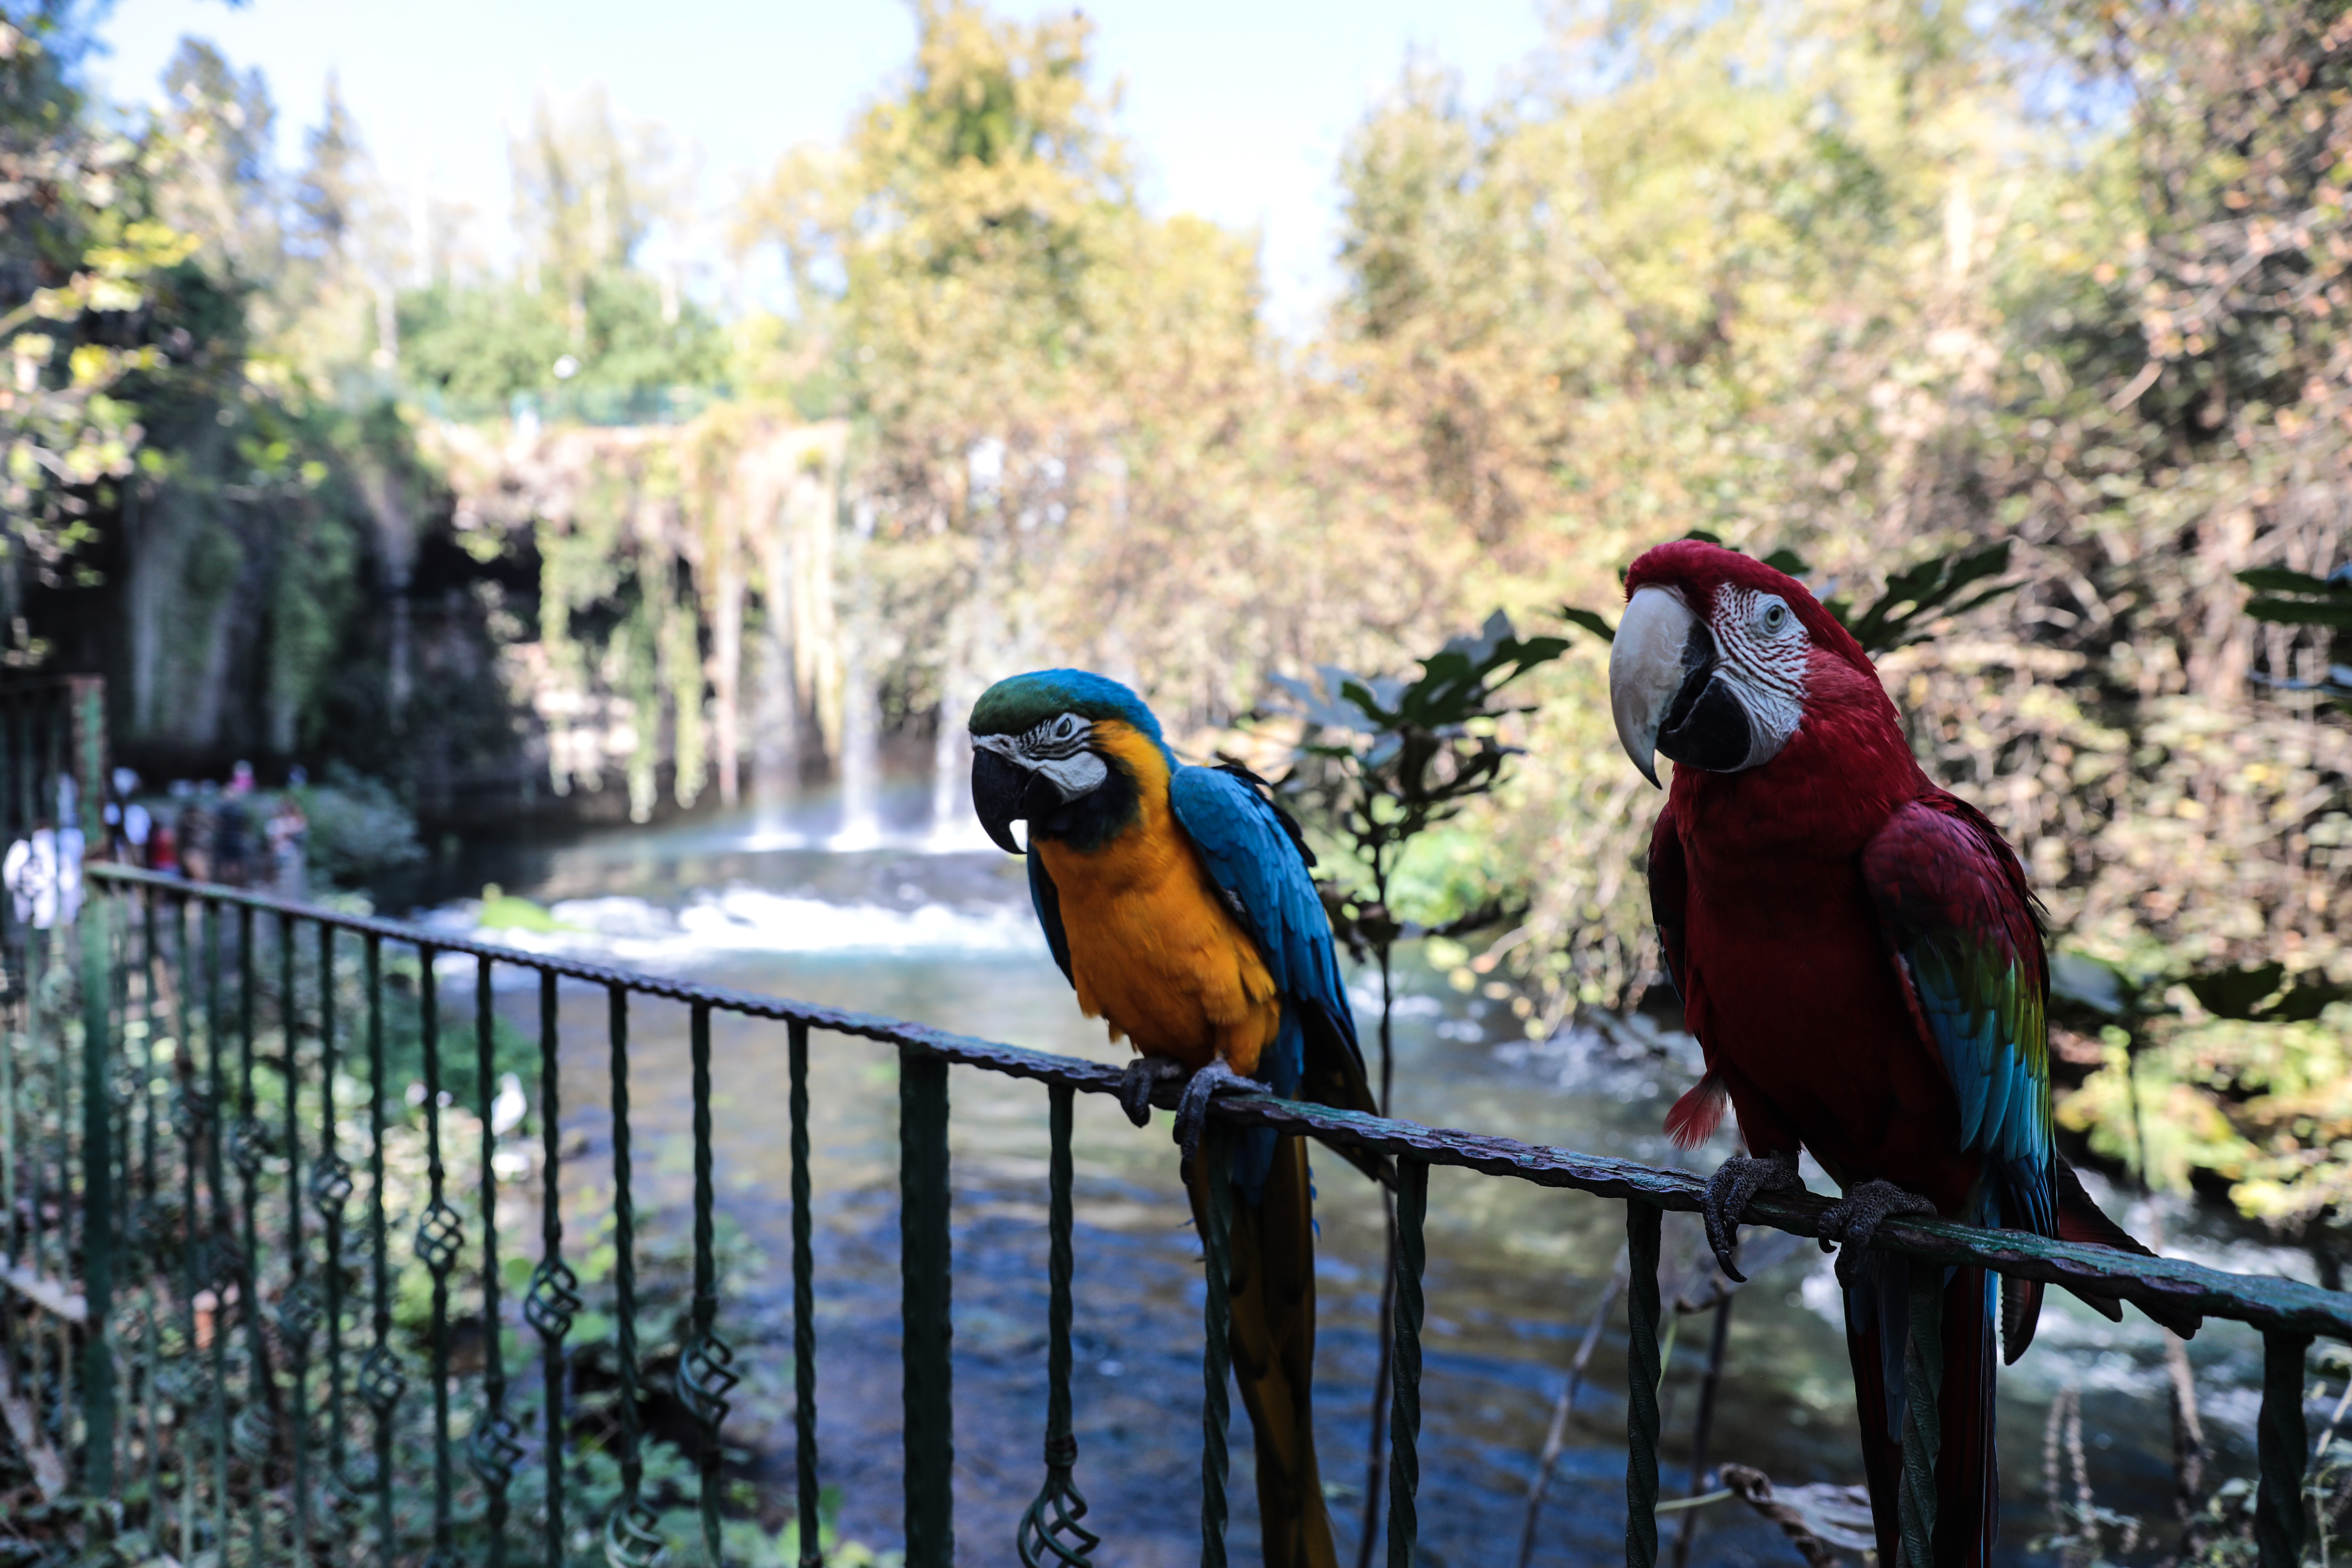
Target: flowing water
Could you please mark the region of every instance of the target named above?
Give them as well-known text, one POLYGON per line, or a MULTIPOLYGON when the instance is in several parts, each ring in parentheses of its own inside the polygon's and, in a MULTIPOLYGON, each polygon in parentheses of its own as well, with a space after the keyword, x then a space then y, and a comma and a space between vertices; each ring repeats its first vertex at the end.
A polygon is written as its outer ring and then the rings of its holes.
MULTIPOLYGON (((853 848, 835 847, 839 811, 696 821, 467 856, 465 874, 548 904, 570 931, 482 935, 696 979, 908 1018, 1048 1051, 1124 1060, 1077 1008, 1034 928, 1019 862, 990 849, 938 848, 919 787, 852 808, 853 848)), ((1621 1205, 1442 1168, 1431 1179, 1420 1519, 1427 1564, 1509 1564, 1552 1405, 1622 1239, 1621 1205)), ((1167 1115, 1137 1131, 1105 1097, 1079 1096, 1076 1122, 1077 1474, 1109 1568, 1198 1561, 1201 1282, 1167 1115)), ((1045 1394, 1045 1096, 1041 1087, 961 1068, 952 1078, 957 1505, 963 1561, 1013 1562, 1009 1535, 1039 1479, 1045 1394)), ((846 1537, 887 1548, 898 1540, 895 1057, 884 1047, 818 1036, 812 1064, 822 1466, 846 1537)), ((1459 994, 1408 951, 1395 1014, 1397 1115, 1703 1171, 1728 1146, 1678 1156, 1657 1131, 1664 1110, 1691 1078, 1689 1041, 1633 1028, 1530 1042, 1505 1000, 1459 994)), ((713 1036, 719 1208, 758 1252, 734 1282, 720 1321, 749 1374, 728 1426, 779 1517, 791 1505, 792 1428, 784 1027, 719 1016, 713 1036)), ((2059 1389, 2080 1389, 2088 1479, 2100 1507, 2169 1519, 2171 1426, 2160 1333, 2135 1313, 2113 1325, 2054 1291, 2033 1349, 2000 1380, 2005 1560, 2022 1562, 2051 1523, 2044 1482, 2044 1421, 2059 1389)), ((1735 1300, 1713 1458, 1755 1465, 1781 1483, 1860 1480, 1847 1363, 1829 1262, 1809 1246, 1783 1250, 1735 1300)), ((1361 1506, 1381 1255, 1378 1197, 1348 1165, 1319 1156, 1318 1444, 1347 1559, 1361 1506)), ((1622 1308, 1596 1355, 1537 1536, 1538 1563, 1622 1561, 1622 1308)), ((632 1091, 651 1229, 683 1229, 688 1169, 685 1009, 641 1001, 632 1024, 632 1091)), ((2227 1474, 2249 1475, 2259 1343, 2236 1325, 2211 1324, 2191 1344, 2208 1431, 2227 1474)), ((602 994, 565 991, 564 1115, 579 1148, 568 1169, 591 1181, 609 1156, 602 994)), ((2160 1223, 2171 1251, 2226 1267, 2304 1271, 2302 1258, 2248 1243, 2221 1216, 2123 1203, 2109 1204, 2142 1234, 2160 1223)), ((1681 1494, 1710 1321, 1680 1319, 1664 1380, 1666 1495, 1681 1494)), ((1735 1501, 1699 1509, 1693 1563, 1796 1563, 1794 1551, 1735 1501)), ((1235 1402, 1232 1560, 1258 1562, 1247 1424, 1235 1402)), ((1703 1277, 1696 1222, 1668 1215, 1666 1287, 1703 1277)), ((1356 999, 1369 1047, 1378 996, 1358 974, 1356 999)), ((430 918, 467 929, 470 905, 446 901, 430 918)), ((529 1032, 530 992, 502 1002, 529 1032)))

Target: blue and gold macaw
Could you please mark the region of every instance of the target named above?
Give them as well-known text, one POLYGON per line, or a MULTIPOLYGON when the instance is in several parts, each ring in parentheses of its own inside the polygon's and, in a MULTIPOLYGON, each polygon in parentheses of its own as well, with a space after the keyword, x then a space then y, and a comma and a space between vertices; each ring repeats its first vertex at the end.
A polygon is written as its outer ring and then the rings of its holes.
MULTIPOLYGON (((1085 1012, 1138 1049, 1120 1098, 1141 1126, 1156 1080, 1188 1075, 1176 1125, 1197 1220, 1206 1197, 1195 1150, 1211 1096, 1256 1090, 1364 1111, 1375 1110, 1330 931, 1297 826, 1237 769, 1179 765, 1150 710, 1124 685, 1080 670, 1045 670, 995 684, 972 709, 973 800, 982 826, 1007 852, 1023 853, 1010 824, 1027 822, 1029 889, 1050 948, 1085 1012)), ((1253 1128, 1235 1141, 1231 1281, 1233 1360, 1255 1436, 1265 1561, 1269 1568, 1330 1568, 1337 1561, 1312 1439, 1311 1388, 1315 1317, 1311 1187, 1302 1138, 1253 1128)), ((1378 1180, 1384 1174, 1377 1160, 1339 1150, 1378 1180)))

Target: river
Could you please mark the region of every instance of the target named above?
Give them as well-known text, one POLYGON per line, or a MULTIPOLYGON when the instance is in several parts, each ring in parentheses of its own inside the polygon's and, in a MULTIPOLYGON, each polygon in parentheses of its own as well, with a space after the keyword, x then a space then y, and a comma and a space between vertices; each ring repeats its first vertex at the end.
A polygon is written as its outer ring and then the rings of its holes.
MULTIPOLYGON (((1051 1051, 1124 1060, 1076 1005, 1034 927, 1019 862, 988 848, 930 843, 912 789, 890 797, 878 846, 831 849, 822 813, 711 817, 466 852, 463 876, 549 905, 572 931, 513 939, 700 981, 879 1013, 1051 1051)), ((1508 1564, 1554 1399, 1622 1237, 1619 1205, 1443 1168, 1431 1179, 1420 1519, 1427 1564, 1508 1564)), ((1076 1116, 1077 1474, 1108 1568, 1196 1563, 1202 1284, 1166 1113, 1137 1131, 1106 1098, 1081 1095, 1076 1116)), ((1039 1480, 1044 1402, 1045 1098, 1041 1087, 959 1069, 951 1081, 957 1523, 966 1562, 1013 1562, 1009 1534, 1039 1480)), ((847 1540, 898 1544, 895 1061, 885 1047, 819 1036, 812 1065, 822 1466, 847 1540)), ((1531 1043, 1505 1002, 1458 994, 1411 950, 1400 966, 1395 1112, 1417 1120, 1705 1171, 1728 1144, 1679 1157, 1657 1130, 1664 1110, 1691 1078, 1686 1037, 1579 1030, 1531 1043)), ((2053 1396, 2079 1388, 2088 1478, 2099 1507, 2168 1521, 2171 1433, 2160 1332, 2134 1311, 2115 1325, 2054 1291, 2032 1350, 2000 1379, 2004 1561, 2024 1563, 2049 1530, 2043 1433, 2053 1396)), ((713 1037, 719 1208, 759 1255, 734 1281, 720 1322, 750 1375, 727 1426, 775 1520, 790 1507, 792 1458, 784 1028, 719 1016, 713 1037)), ((1769 1267, 1735 1300, 1714 1458, 1757 1466, 1780 1483, 1860 1481, 1850 1383, 1829 1262, 1807 1245, 1769 1267)), ((1318 1442, 1346 1558, 1353 1557, 1381 1267, 1380 1208, 1370 1184, 1328 1153, 1319 1156, 1318 1442)), ((1622 1308, 1600 1348, 1542 1520, 1535 1562, 1559 1564, 1622 1561, 1622 1308)), ((685 1010, 644 1003, 633 1021, 632 1097, 658 1227, 682 1225, 688 1173, 685 1010)), ((2224 1474, 2250 1476, 2260 1345, 2237 1325, 2210 1324, 2190 1345, 2207 1426, 2224 1474)), ((596 1172, 609 1153, 602 994, 565 991, 564 1100, 576 1171, 596 1172)), ((2095 1192, 2141 1235, 2159 1224, 2173 1252, 2225 1267, 2309 1273, 2302 1254, 2263 1247, 2228 1217, 2179 1203, 2130 1205, 2093 1179, 2095 1192)), ((1675 1335, 1664 1386, 1666 1495, 1681 1494, 1708 1322, 1695 1315, 1675 1335)), ((1735 1500, 1700 1509, 1694 1563, 1796 1563, 1795 1552, 1735 1500)), ((1247 1425, 1235 1403, 1233 1562, 1257 1563, 1247 1425)), ((420 912, 445 928, 474 926, 451 870, 420 912)), ((1700 1267, 1696 1222, 1669 1215, 1666 1269, 1700 1267)), ((1372 1040, 1378 994, 1355 975, 1363 1035, 1372 1040)), ((531 1032, 530 992, 500 1001, 531 1032)))

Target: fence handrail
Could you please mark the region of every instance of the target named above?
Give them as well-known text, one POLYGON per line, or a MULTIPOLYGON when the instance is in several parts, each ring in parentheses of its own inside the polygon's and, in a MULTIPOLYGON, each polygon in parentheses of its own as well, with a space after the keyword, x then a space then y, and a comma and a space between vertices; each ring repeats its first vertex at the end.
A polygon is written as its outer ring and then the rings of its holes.
MULTIPOLYGON (((110 863, 92 862, 89 877, 301 918, 445 952, 467 954, 596 984, 927 1051, 948 1061, 1091 1093, 1117 1095, 1125 1080, 1116 1066, 1003 1044, 897 1019, 487 943, 397 921, 349 913, 110 863)), ((2257 1329, 2323 1336, 2352 1343, 2352 1296, 2282 1278, 2233 1273, 2191 1262, 1938 1219, 1891 1215, 1877 1230, 1871 1248, 1927 1264, 1982 1267, 2013 1277, 2084 1289, 2139 1304, 2245 1322, 2257 1329)), ((1234 1126, 1267 1126, 1399 1157, 1685 1212, 1699 1212, 1706 1184, 1697 1174, 1612 1157, 1259 1095, 1239 1095, 1213 1100, 1211 1116, 1234 1126)), ((1827 1196, 1762 1194, 1750 1202, 1746 1220, 1800 1236, 1818 1237, 1818 1217, 1832 1205, 1827 1196)), ((1174 1110, 1182 1086, 1163 1082, 1155 1088, 1154 1103, 1174 1110)))

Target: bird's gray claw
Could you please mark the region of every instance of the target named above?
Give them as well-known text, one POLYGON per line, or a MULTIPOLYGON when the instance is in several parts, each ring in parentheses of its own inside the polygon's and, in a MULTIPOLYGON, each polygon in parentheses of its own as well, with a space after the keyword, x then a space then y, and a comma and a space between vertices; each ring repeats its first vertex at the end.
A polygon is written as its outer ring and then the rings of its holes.
POLYGON ((1192 1074, 1185 1088, 1176 1117, 1175 1137, 1188 1163, 1195 1156, 1204 1126, 1211 1098, 1221 1093, 1263 1093, 1265 1086, 1234 1072, 1222 1061, 1214 1059, 1192 1074))
POLYGON ((1181 1067, 1168 1058, 1140 1055, 1129 1063, 1124 1070, 1118 1098, 1130 1121, 1139 1128, 1149 1124, 1152 1092, 1158 1081, 1182 1076, 1181 1067))
POLYGON ((1738 1227, 1750 1201, 1759 1192, 1800 1189, 1802 1185, 1793 1153, 1781 1152, 1761 1158, 1737 1156, 1726 1161, 1709 1179, 1701 1205, 1708 1243, 1723 1273, 1734 1282, 1747 1282, 1734 1263, 1738 1227))
POLYGON ((1843 1199, 1821 1215, 1816 1226, 1825 1249, 1832 1240, 1841 1243, 1835 1271, 1842 1286, 1851 1287, 1856 1282, 1863 1257, 1881 1223, 1894 1214, 1936 1214, 1934 1203, 1888 1182, 1872 1179, 1854 1187, 1843 1199))

